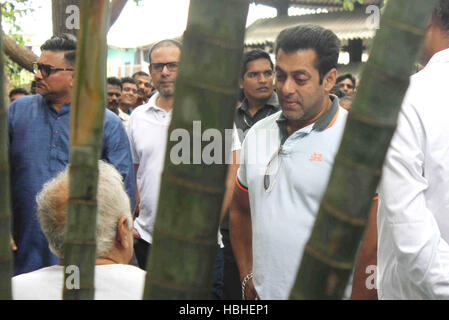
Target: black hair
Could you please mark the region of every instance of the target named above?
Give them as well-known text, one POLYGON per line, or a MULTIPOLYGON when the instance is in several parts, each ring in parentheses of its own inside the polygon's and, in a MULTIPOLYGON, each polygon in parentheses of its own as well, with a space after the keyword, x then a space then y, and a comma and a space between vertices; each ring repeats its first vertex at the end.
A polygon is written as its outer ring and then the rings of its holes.
POLYGON ((356 85, 356 79, 352 74, 348 73, 337 77, 336 81, 336 85, 337 84, 346 79, 350 79, 352 82, 355 89, 356 85))
POLYGON ((12 89, 9 93, 9 97, 11 100, 11 97, 18 94, 29 95, 29 93, 26 89, 22 88, 16 88, 12 89))
POLYGON ((59 35, 55 35, 45 42, 40 48, 41 51, 54 51, 56 52, 61 51, 65 52, 64 58, 71 66, 75 66, 76 50, 77 42, 75 36, 68 34, 63 34, 59 35))
POLYGON ((121 79, 121 81, 122 85, 126 83, 136 84, 134 85, 138 86, 137 85, 134 79, 130 77, 125 77, 121 79))
POLYGON ((149 77, 151 76, 147 73, 143 71, 139 71, 135 73, 134 73, 132 77, 134 80, 136 76, 145 76, 149 77))
POLYGON ((345 94, 340 88, 338 85, 334 85, 330 92, 330 93, 335 95, 339 98, 341 98, 345 96, 345 94))
POLYGON ((179 41, 172 39, 167 39, 160 41, 153 45, 150 50, 149 53, 149 61, 151 65, 151 58, 152 52, 156 49, 160 47, 174 46, 178 48, 179 48, 180 52, 182 49, 182 43, 179 41))
POLYGON ((434 14, 438 19, 444 29, 444 30, 449 32, 449 0, 440 0, 437 5, 434 11, 434 14))
POLYGON ((252 61, 259 59, 266 59, 270 62, 271 70, 273 70, 273 63, 268 53, 260 49, 256 48, 256 49, 251 50, 244 53, 242 59, 241 78, 243 79, 244 76, 247 71, 247 64, 252 61))
POLYGON ((107 79, 107 84, 112 85, 119 86, 122 90, 122 84, 121 80, 115 77, 110 77, 108 78, 107 79))
POLYGON ((340 41, 337 37, 331 30, 325 29, 317 25, 300 25, 282 30, 276 40, 275 51, 276 57, 280 48, 286 53, 290 53, 302 50, 312 49, 316 52, 317 58, 315 64, 316 69, 318 70, 321 84, 325 75, 333 68, 337 68, 338 58, 340 50, 340 41))

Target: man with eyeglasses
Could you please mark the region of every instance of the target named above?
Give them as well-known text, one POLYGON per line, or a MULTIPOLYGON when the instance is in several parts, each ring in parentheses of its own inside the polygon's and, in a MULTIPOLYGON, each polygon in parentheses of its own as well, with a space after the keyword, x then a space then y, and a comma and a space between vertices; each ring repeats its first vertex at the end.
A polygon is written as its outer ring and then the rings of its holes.
POLYGON ((165 155, 168 130, 172 115, 172 110, 175 88, 175 83, 178 73, 178 65, 181 54, 181 43, 175 40, 168 39, 155 43, 149 53, 150 64, 149 68, 150 74, 157 92, 149 99, 148 103, 136 108, 131 115, 128 133, 133 157, 136 180, 137 200, 135 211, 134 232, 135 242, 134 247, 137 260, 140 267, 146 269, 147 258, 150 253, 157 203, 159 196, 159 190, 165 155))
POLYGON ((277 36, 275 50, 276 57, 275 76, 277 93, 281 107, 281 111, 259 121, 251 127, 246 136, 241 148, 241 162, 238 172, 230 213, 230 229, 231 241, 240 273, 242 295, 243 299, 287 299, 297 274, 304 247, 312 229, 321 199, 325 191, 346 122, 347 111, 340 107, 336 96, 329 94, 336 81, 336 68, 339 54, 340 42, 333 32, 314 25, 305 25, 285 29, 277 36))
POLYGON ((352 74, 348 73, 338 77, 336 81, 337 85, 345 94, 345 95, 352 96, 355 94, 356 81, 355 77, 352 74))
MULTIPOLYGON (((72 35, 65 34, 48 39, 41 47, 42 52, 35 66, 35 77, 37 94, 24 97, 13 102, 8 109, 9 133, 9 147, 11 170, 11 186, 13 221, 14 276, 59 263, 58 257, 51 252, 36 216, 36 196, 46 182, 65 169, 69 161, 69 138, 71 93, 74 82, 74 73, 76 50, 76 40, 72 35)), ((108 108, 105 113, 101 158, 115 166, 123 177, 126 190, 130 198, 131 206, 135 204, 134 175, 131 154, 126 132, 118 118, 108 108)))
MULTIPOLYGON (((242 142, 247 131, 258 121, 279 111, 279 104, 277 96, 273 91, 273 64, 268 53, 260 49, 254 49, 244 53, 242 60, 242 66, 240 83, 240 87, 243 91, 245 97, 240 106, 236 109, 235 118, 235 124, 238 135, 238 146, 242 142)), ((226 190, 220 215, 222 220, 220 230, 223 237, 223 245, 224 267, 223 280, 224 284, 223 291, 223 299, 227 300, 230 299, 234 300, 241 298, 239 274, 232 250, 229 235, 229 217, 228 213, 237 174, 238 164, 235 160, 228 167, 228 172, 226 182, 226 190)), ((238 159, 240 154, 240 150, 233 150, 233 159, 238 159)))

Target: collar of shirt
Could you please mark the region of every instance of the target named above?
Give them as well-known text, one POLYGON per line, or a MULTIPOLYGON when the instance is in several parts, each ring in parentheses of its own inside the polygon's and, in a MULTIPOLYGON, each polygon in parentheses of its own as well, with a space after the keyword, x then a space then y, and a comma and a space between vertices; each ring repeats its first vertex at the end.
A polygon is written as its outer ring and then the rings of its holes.
POLYGON ((118 109, 118 113, 119 113, 118 115, 121 120, 128 120, 130 117, 130 115, 124 112, 119 108, 118 109))
POLYGON ((448 62, 449 60, 449 48, 440 51, 434 54, 427 64, 426 67, 430 65, 431 64, 441 62, 448 62))
MULTIPOLYGON (((323 131, 332 125, 335 120, 337 114, 339 109, 339 101, 337 96, 330 94, 329 96, 332 102, 331 106, 325 114, 314 123, 300 129, 292 134, 297 134, 303 136, 310 134, 314 130, 319 131, 323 131)), ((287 128, 287 119, 281 111, 280 117, 276 121, 279 127, 281 136, 281 144, 283 144, 288 137, 287 128)))
POLYGON ((147 103, 139 107, 141 108, 145 108, 145 111, 155 110, 154 111, 159 113, 161 112, 165 114, 171 115, 173 110, 173 109, 167 112, 167 111, 161 108, 156 105, 157 98, 159 97, 159 93, 157 91, 156 93, 152 95, 148 102, 149 103, 147 103))
POLYGON ((280 108, 277 95, 274 91, 271 95, 270 97, 262 107, 255 113, 254 117, 252 116, 251 115, 248 109, 248 100, 245 98, 239 108, 238 107, 239 112, 244 113, 251 119, 256 118, 256 115, 264 109, 267 108, 273 108, 276 113, 280 108))
POLYGON ((53 117, 61 116, 66 114, 70 112, 70 103, 65 103, 63 104, 58 112, 54 109, 52 105, 50 105, 41 95, 43 103, 43 104, 47 106, 50 113, 53 117))

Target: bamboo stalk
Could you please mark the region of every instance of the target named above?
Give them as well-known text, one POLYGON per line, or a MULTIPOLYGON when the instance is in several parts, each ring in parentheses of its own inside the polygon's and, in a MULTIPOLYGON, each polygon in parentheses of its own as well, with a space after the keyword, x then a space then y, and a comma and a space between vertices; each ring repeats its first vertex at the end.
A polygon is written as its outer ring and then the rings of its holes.
POLYGON ((294 287, 290 295, 292 299, 341 299, 353 267, 354 260, 365 226, 371 202, 381 175, 383 162, 396 126, 397 119, 403 97, 408 87, 410 75, 426 31, 427 23, 436 0, 427 1, 415 0, 397 0, 388 2, 385 12, 381 19, 381 27, 374 40, 372 52, 362 75, 362 80, 352 110, 349 115, 341 145, 337 155, 327 190, 323 198, 313 230, 305 249, 294 287))
MULTIPOLYGON (((7 105, 5 88, 4 85, 5 81, 4 76, 5 76, 4 69, 5 63, 2 37, 0 37, 0 300, 9 300, 12 298, 11 293, 11 279, 13 272, 11 248, 10 240, 11 234, 11 218, 10 195, 9 155, 7 146, 9 137, 8 132, 7 105)), ((1 19, 2 15, 0 5, 0 35, 2 34, 1 19)))
MULTIPOLYGON (((170 160, 170 151, 178 142, 168 141, 165 164, 153 237, 153 243, 143 299, 207 299, 211 291, 214 265, 217 251, 217 234, 220 209, 223 197, 226 165, 187 164, 174 165, 170 160)), ((193 133, 193 121, 201 121, 201 131, 211 128, 219 129, 224 138, 224 128, 232 128, 233 117, 238 93, 238 82, 242 56, 245 25, 249 1, 243 0, 191 0, 189 11, 188 26, 184 35, 182 54, 174 101, 174 112, 168 136, 176 128, 183 128, 189 132, 191 139, 190 150, 192 145, 192 139, 198 141, 198 146, 203 146, 208 143, 201 142, 201 137, 193 133)), ((196 150, 194 141, 194 147, 189 158, 191 163, 201 158, 201 151, 196 150)), ((223 142, 219 152, 223 152, 221 159, 225 160, 225 147, 223 142)))
POLYGON ((71 265, 78 266, 80 273, 80 290, 69 290, 65 285, 63 296, 65 300, 72 299, 94 299, 94 275, 96 255, 96 224, 97 204, 96 200, 98 176, 98 161, 100 154, 106 101, 106 58, 107 54, 106 37, 109 2, 108 0, 81 0, 81 29, 79 30, 76 60, 76 75, 74 89, 72 94, 70 136, 70 186, 68 206, 68 212, 64 245, 64 257, 65 269, 71 265))

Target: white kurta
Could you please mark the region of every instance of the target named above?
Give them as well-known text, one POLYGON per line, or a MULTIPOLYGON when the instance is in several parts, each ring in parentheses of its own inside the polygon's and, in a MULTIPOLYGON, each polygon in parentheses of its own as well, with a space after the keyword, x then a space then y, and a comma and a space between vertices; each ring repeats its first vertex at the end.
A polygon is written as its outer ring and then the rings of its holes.
POLYGON ((432 57, 425 69, 413 76, 399 116, 397 129, 388 152, 383 171, 383 176, 379 189, 380 204, 378 214, 378 295, 380 299, 449 299, 449 117, 449 102, 447 98, 449 66, 449 49, 438 52, 432 57))
MULTIPOLYGON (((95 265, 95 300, 142 300, 146 272, 134 266, 119 264, 95 265)), ((62 298, 64 279, 64 267, 59 265, 55 265, 28 273, 22 274, 12 278, 12 291, 14 300, 61 300, 62 298)), ((74 285, 76 282, 69 279, 69 285, 74 285)), ((69 272, 68 275, 75 276, 75 272, 69 272)))

